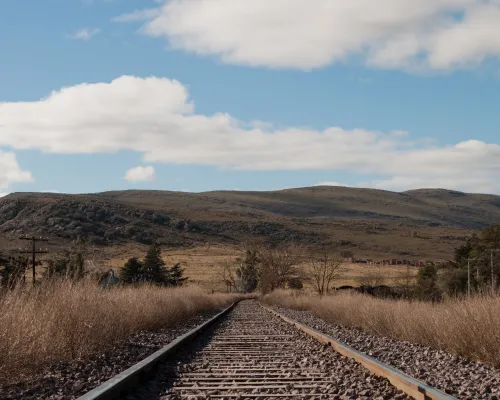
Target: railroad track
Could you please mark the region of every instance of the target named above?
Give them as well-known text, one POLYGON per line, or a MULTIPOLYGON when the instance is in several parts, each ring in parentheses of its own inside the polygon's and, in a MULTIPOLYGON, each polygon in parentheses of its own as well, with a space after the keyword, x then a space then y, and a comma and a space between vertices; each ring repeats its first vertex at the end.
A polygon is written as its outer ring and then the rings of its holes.
MULTIPOLYGON (((388 379, 374 374, 352 358, 344 356, 330 347, 331 342, 323 343, 265 309, 255 300, 245 300, 234 306, 232 310, 205 329, 204 334, 196 340, 175 346, 175 352, 157 367, 151 379, 139 383, 127 395, 115 397, 106 395, 106 390, 95 391, 102 396, 83 396, 81 400, 120 398, 131 400, 154 399, 168 400, 181 399, 260 399, 264 398, 297 399, 410 399, 409 390, 400 391, 388 379)), ((413 397, 425 399, 451 399, 447 396, 437 397, 417 394, 413 397)), ((419 387, 416 393, 422 393, 419 387)))

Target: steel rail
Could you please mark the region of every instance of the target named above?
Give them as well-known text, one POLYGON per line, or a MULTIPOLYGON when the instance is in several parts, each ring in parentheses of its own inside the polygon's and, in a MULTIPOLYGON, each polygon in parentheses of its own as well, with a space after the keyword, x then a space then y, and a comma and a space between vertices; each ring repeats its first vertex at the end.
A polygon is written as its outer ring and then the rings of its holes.
POLYGON ((260 303, 263 308, 307 334, 313 337, 317 340, 330 346, 339 353, 356 361, 378 376, 383 377, 389 380, 393 386, 418 400, 457 400, 456 398, 438 390, 392 367, 356 350, 332 337, 321 332, 284 315, 260 303))
POLYGON ((80 400, 109 400, 122 399, 127 392, 140 382, 148 378, 152 373, 157 365, 164 361, 178 350, 183 345, 193 342, 199 335, 232 310, 240 300, 237 300, 228 307, 207 321, 196 327, 183 335, 178 337, 170 343, 157 351, 138 363, 106 381, 97 387, 77 399, 80 400))

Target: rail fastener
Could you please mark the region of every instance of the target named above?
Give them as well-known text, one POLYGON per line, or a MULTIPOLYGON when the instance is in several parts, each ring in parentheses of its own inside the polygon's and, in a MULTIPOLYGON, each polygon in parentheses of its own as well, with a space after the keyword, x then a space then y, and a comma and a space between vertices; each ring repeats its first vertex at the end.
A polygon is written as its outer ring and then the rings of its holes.
POLYGON ((417 400, 457 400, 456 398, 434 388, 406 374, 399 370, 379 361, 374 358, 362 353, 330 336, 284 315, 260 303, 262 307, 280 318, 286 322, 293 325, 305 333, 311 336, 320 342, 331 346, 334 350, 343 355, 353 359, 369 370, 375 375, 388 379, 393 386, 417 400))

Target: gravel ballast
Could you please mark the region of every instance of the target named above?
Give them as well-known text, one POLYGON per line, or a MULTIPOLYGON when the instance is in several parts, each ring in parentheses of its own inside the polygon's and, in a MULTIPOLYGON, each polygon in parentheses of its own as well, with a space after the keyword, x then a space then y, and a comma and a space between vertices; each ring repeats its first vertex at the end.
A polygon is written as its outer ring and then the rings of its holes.
POLYGON ((136 388, 125 400, 157 399, 162 400, 223 398, 228 399, 279 396, 284 399, 292 398, 346 400, 362 399, 367 400, 410 399, 407 395, 392 386, 387 379, 376 376, 355 361, 336 352, 260 307, 256 301, 242 301, 227 316, 200 340, 179 352, 178 356, 160 366, 158 372, 153 379, 136 388))
POLYGON ((290 318, 294 319, 333 337, 338 340, 403 372, 459 399, 476 400, 500 400, 500 370, 488 365, 471 361, 443 351, 433 349, 425 346, 384 337, 380 337, 352 328, 331 324, 315 316, 310 311, 298 311, 274 306, 272 308, 290 318))
POLYGON ((50 366, 41 374, 21 383, 4 386, 0 385, 0 400, 32 400, 36 399, 59 400, 75 399, 86 393, 112 377, 135 364, 169 343, 179 336, 189 331, 220 312, 223 308, 201 314, 186 321, 183 325, 154 332, 141 332, 131 335, 127 341, 119 344, 113 349, 102 352, 89 359, 58 363, 50 366))

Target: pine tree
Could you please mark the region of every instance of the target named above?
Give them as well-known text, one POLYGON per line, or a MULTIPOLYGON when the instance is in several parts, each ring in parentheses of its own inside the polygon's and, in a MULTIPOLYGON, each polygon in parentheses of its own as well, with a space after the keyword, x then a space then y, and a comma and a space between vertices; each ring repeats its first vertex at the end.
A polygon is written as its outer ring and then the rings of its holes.
POLYGON ((188 279, 189 278, 183 276, 184 274, 184 269, 182 268, 180 263, 176 263, 168 272, 168 281, 169 285, 174 286, 182 286, 188 279))
POLYGON ((124 283, 129 284, 134 284, 144 282, 145 278, 144 269, 144 265, 137 257, 133 257, 128 260, 120 270, 120 278, 124 283))
POLYGON ((144 277, 146 281, 160 285, 168 284, 168 272, 166 268, 165 269, 165 264, 161 257, 161 250, 156 244, 152 244, 148 250, 143 263, 144 273, 144 277))

